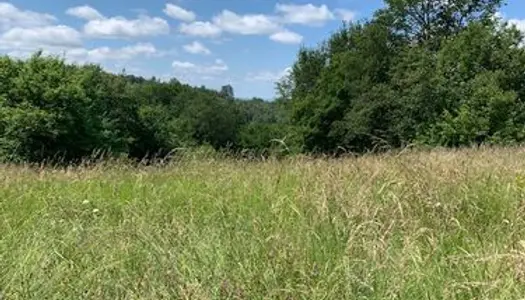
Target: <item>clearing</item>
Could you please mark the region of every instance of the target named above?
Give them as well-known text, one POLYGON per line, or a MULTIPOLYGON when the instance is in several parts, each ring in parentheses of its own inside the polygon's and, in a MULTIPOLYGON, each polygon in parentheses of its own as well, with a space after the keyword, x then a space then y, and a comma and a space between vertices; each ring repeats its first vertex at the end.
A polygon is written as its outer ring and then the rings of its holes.
POLYGON ((187 159, 171 166, 133 168, 123 164, 79 168, 34 170, 19 166, 3 166, 0 178, 0 290, 5 299, 466 299, 519 299, 525 292, 525 150, 518 148, 416 151, 397 155, 371 155, 358 158, 331 159, 292 158, 281 161, 247 162, 224 159, 187 159))

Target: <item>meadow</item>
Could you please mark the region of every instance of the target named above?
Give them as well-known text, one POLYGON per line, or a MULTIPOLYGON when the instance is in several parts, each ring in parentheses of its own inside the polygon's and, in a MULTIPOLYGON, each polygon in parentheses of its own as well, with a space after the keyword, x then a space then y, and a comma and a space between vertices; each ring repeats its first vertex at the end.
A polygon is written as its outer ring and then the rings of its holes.
POLYGON ((162 166, 134 166, 116 163, 64 168, 38 168, 16 165, 2 165, 0 175, 0 292, 4 299, 490 299, 522 299, 525 294, 525 149, 516 147, 452 150, 412 151, 338 159, 299 157, 254 162, 221 158, 187 158, 162 166))

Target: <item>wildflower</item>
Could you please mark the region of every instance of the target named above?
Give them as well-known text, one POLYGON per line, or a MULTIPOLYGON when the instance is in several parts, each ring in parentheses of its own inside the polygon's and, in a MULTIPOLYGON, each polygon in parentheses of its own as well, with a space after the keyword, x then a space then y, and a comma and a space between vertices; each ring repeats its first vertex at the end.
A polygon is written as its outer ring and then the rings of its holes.
POLYGON ((84 205, 86 205, 90 203, 89 200, 85 200, 81 203, 84 205))
POLYGON ((96 208, 94 210, 93 208, 93 213, 95 213, 95 214, 99 212, 100 210, 96 208))

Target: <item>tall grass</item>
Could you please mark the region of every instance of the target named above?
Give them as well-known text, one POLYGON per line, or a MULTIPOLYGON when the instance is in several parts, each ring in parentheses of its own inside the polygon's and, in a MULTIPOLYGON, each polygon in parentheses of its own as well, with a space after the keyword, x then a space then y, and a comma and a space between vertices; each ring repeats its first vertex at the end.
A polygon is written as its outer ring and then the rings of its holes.
POLYGON ((0 174, 0 292, 5 299, 519 299, 525 297, 525 152, 518 148, 476 150, 411 152, 340 159, 313 159, 305 157, 254 162, 212 158, 184 159, 163 167, 133 167, 123 163, 56 169, 4 165, 0 174))

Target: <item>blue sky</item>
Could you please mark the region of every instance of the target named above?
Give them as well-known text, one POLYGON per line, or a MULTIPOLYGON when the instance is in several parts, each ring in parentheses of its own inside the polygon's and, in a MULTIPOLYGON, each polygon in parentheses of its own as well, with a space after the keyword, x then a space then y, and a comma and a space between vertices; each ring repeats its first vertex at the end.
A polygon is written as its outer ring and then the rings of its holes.
MULTIPOLYGON (((16 0, 7 2, 0 1, 0 52, 19 57, 26 57, 35 50, 41 49, 50 54, 61 54, 69 61, 77 63, 93 62, 100 64, 110 71, 117 72, 125 68, 127 72, 148 77, 153 76, 166 79, 175 77, 184 82, 216 88, 228 83, 233 85, 237 96, 247 98, 255 96, 270 99, 274 96, 274 83, 294 61, 298 49, 301 45, 312 46, 323 40, 341 25, 342 20, 355 20, 369 17, 372 12, 383 5, 382 0, 289 0, 285 1, 259 0, 96 0, 16 0)), ((510 0, 502 10, 502 15, 525 30, 525 0, 510 0)))

